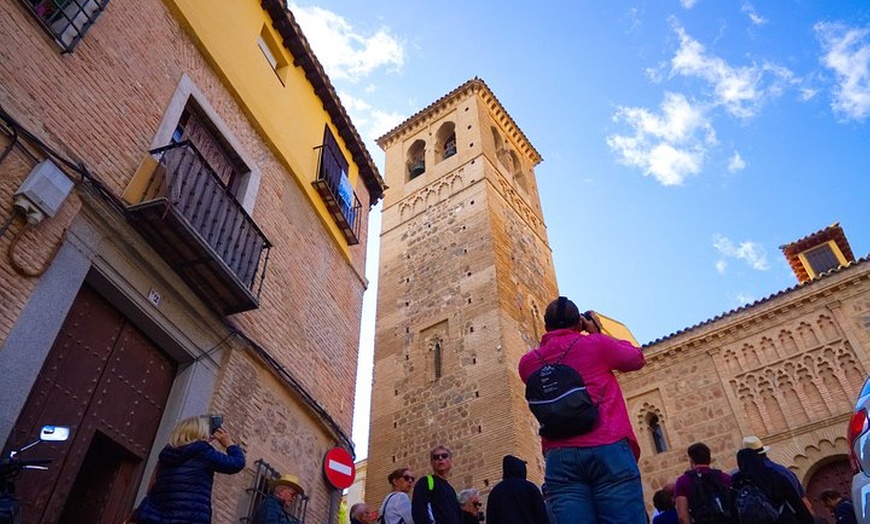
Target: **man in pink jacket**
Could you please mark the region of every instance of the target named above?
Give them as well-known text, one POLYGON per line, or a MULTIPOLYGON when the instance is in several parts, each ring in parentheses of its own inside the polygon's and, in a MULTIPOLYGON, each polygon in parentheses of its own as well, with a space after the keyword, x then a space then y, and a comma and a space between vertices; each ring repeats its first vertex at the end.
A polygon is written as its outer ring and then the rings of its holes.
MULTIPOLYGON (((647 519, 638 464, 639 448, 629 420, 626 405, 613 371, 627 372, 641 369, 645 362, 643 353, 629 342, 615 339, 601 332, 600 323, 593 311, 581 315, 576 305, 564 296, 548 304, 544 317, 546 331, 537 352, 550 365, 563 355, 561 362, 575 369, 583 379, 591 397, 598 405, 599 418, 590 432, 562 439, 542 438, 542 449, 546 459, 545 486, 548 506, 557 524, 606 522, 612 524, 647 524, 647 519)), ((519 373, 524 382, 543 365, 533 350, 522 357, 519 364, 519 373)))

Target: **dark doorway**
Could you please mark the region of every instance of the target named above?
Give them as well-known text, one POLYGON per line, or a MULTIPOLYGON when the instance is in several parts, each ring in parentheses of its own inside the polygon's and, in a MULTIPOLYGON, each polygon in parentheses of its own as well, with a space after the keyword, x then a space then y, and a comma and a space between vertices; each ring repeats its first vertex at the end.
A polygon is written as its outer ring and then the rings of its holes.
POLYGON ((819 499, 821 492, 827 489, 836 489, 846 498, 850 498, 850 492, 852 473, 848 458, 844 455, 830 457, 826 463, 817 469, 807 483, 806 488, 808 497, 812 503, 816 515, 827 519, 834 523, 830 511, 823 505, 819 499))
POLYGON ((33 439, 43 424, 69 425, 72 438, 63 444, 45 444, 28 451, 29 456, 54 459, 48 472, 28 471, 20 476, 17 487, 23 503, 22 516, 26 522, 116 523, 123 521, 132 504, 146 458, 151 448, 176 371, 176 363, 165 354, 114 307, 88 286, 84 286, 77 296, 10 436, 7 447, 19 446, 33 439))

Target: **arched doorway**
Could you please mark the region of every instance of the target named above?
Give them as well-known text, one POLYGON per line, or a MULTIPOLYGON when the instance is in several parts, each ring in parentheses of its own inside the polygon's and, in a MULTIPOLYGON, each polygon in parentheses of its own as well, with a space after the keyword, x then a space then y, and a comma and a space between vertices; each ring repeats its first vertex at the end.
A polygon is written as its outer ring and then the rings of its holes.
POLYGON ((820 493, 827 489, 835 489, 841 492, 844 497, 849 497, 852 475, 850 464, 847 455, 833 455, 822 460, 815 468, 806 485, 807 494, 812 504, 816 516, 824 518, 829 522, 833 522, 830 512, 819 500, 820 493))

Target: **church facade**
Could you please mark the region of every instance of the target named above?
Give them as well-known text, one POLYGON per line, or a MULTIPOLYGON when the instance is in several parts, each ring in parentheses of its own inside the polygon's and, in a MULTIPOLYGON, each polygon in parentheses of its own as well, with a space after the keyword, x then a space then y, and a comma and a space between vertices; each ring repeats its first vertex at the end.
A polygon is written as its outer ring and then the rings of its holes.
POLYGON ((757 435, 770 450, 768 456, 795 471, 820 515, 828 515, 817 499, 822 489, 833 488, 848 494, 851 480, 846 432, 854 401, 870 369, 870 265, 866 257, 856 261, 840 225, 834 224, 782 248, 800 284, 644 346, 647 363, 643 370, 619 377, 642 449, 641 467, 647 498, 689 468, 686 450, 694 441, 709 444, 719 469, 728 470, 737 466, 735 457, 744 436, 757 435), (815 262, 821 251, 829 252, 827 261, 815 262))

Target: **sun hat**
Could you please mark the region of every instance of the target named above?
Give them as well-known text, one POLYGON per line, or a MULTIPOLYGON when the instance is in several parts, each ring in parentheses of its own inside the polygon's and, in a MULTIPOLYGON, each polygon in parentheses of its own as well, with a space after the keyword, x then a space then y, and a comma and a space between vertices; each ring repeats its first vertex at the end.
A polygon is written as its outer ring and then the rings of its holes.
POLYGON ((280 477, 272 481, 272 489, 280 485, 284 485, 289 486, 297 490, 300 495, 304 494, 304 490, 299 482, 299 478, 297 476, 290 474, 285 474, 280 477))
POLYGON ((743 438, 742 445, 743 449, 750 449, 755 451, 760 454, 766 454, 770 450, 770 446, 764 446, 760 438, 756 436, 748 436, 743 438))

